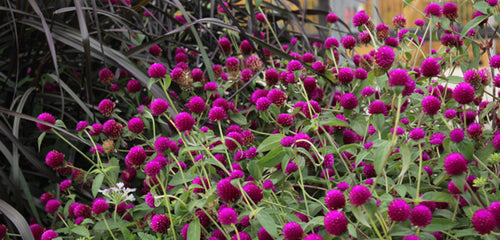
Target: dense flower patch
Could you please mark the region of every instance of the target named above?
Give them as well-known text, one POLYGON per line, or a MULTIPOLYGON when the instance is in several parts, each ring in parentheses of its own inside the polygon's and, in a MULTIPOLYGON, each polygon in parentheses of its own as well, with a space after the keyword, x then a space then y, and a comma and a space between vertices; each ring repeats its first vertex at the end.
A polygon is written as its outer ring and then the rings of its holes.
MULTIPOLYGON (((157 237, 164 239, 332 239, 336 237, 358 239, 458 239, 485 235, 489 238, 500 234, 500 199, 498 195, 498 172, 500 141, 497 97, 493 88, 500 86, 500 75, 494 74, 500 66, 499 56, 491 56, 490 69, 478 69, 476 59, 489 48, 482 44, 488 40, 477 29, 487 27, 486 18, 496 16, 497 1, 476 2, 474 18, 463 26, 456 22, 457 6, 452 1, 444 4, 430 3, 425 10, 425 20, 416 20, 417 29, 407 29, 404 15, 395 16, 392 25, 382 24, 376 26, 364 11, 357 12, 352 23, 359 31, 359 35, 347 35, 339 39, 331 37, 315 44, 314 51, 303 52, 304 39, 296 38, 280 48, 288 55, 275 54, 277 47, 249 44, 259 38, 241 39, 228 32, 221 33, 217 51, 223 64, 197 65, 192 52, 182 48, 175 49, 175 63, 157 62, 148 63, 150 86, 143 86, 131 76, 117 84, 110 68, 99 71, 100 82, 110 89, 109 98, 103 99, 96 108, 101 113, 94 123, 81 121, 74 130, 82 140, 89 143, 88 149, 76 149, 83 161, 90 163, 92 168, 85 169, 67 161, 64 152, 54 149, 47 153, 45 161, 61 179, 58 189, 52 189, 40 197, 52 225, 32 224, 31 229, 37 239, 98 236, 103 239, 153 239, 157 237), (434 33, 441 38, 442 45, 428 54, 422 51, 423 43, 434 33), (147 90, 154 84, 161 85, 165 98, 155 98, 147 90), (374 47, 368 54, 358 54, 357 49, 366 45, 374 47), (463 78, 450 74, 461 69, 463 78), (423 39, 415 33, 424 31, 423 39)), ((38 122, 37 127, 46 134, 56 134, 72 146, 54 127, 38 122)), ((42 113, 37 119, 64 128, 50 113, 42 113)), ((326 18, 330 28, 336 25, 339 18, 331 12, 326 18)), ((153 56, 161 56, 164 49, 156 45, 147 51, 153 56)), ((269 22, 262 12, 255 16, 264 27, 269 22)), ((222 19, 231 5, 217 7, 222 19)))

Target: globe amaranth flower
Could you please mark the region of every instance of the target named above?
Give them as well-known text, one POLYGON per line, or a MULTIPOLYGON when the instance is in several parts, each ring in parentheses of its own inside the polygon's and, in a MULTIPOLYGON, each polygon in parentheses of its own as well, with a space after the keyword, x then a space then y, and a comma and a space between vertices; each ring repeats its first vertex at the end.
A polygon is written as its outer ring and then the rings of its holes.
POLYGON ((147 162, 144 168, 144 171, 147 176, 154 176, 158 174, 159 174, 163 167, 161 163, 157 161, 150 161, 148 162, 147 162))
POLYGON ((133 118, 129 120, 128 125, 127 125, 129 130, 134 133, 136 133, 138 134, 142 132, 145 126, 144 122, 143 121, 140 117, 133 117, 133 118))
POLYGON ((363 80, 367 79, 368 74, 367 71, 361 68, 359 68, 354 71, 354 77, 357 79, 363 80))
POLYGON ((455 87, 453 91, 453 97, 458 103, 462 104, 466 104, 470 103, 474 100, 475 96, 474 93, 474 89, 472 85, 466 82, 462 82, 455 87))
POLYGON ((409 134, 409 138, 410 138, 417 141, 425 137, 425 132, 424 130, 420 128, 416 128, 416 129, 411 130, 409 134))
POLYGON ((125 162, 126 164, 129 168, 134 167, 140 166, 144 162, 147 157, 146 153, 143 147, 141 146, 135 146, 131 148, 125 158, 125 162))
POLYGON ((475 230, 481 235, 488 234, 495 229, 496 225, 496 220, 493 214, 489 211, 485 209, 480 209, 475 212, 472 218, 472 223, 475 230))
POLYGON ((425 21, 424 21, 421 19, 416 19, 414 23, 416 24, 414 25, 421 27, 425 25, 425 21))
POLYGON ((345 93, 342 97, 340 103, 341 101, 341 106, 346 109, 353 109, 357 107, 358 105, 358 100, 356 96, 354 94, 350 93, 345 93))
POLYGON ((293 72, 298 70, 302 70, 303 68, 303 66, 301 62, 297 60, 293 60, 289 62, 287 66, 287 71, 289 72, 293 72))
POLYGON ((333 47, 337 48, 339 47, 339 43, 337 39, 333 37, 330 37, 326 39, 324 43, 324 47, 325 49, 329 49, 333 47))
POLYGON ((132 79, 128 81, 126 87, 128 92, 130 93, 134 93, 139 92, 142 88, 142 86, 139 81, 135 79, 132 79))
POLYGON ((45 208, 46 212, 52 214, 56 212, 59 208, 61 206, 61 202, 59 200, 55 199, 51 199, 45 204, 45 208))
POLYGON ((269 99, 270 98, 264 97, 262 97, 258 99, 256 103, 256 109, 259 111, 266 111, 272 103, 269 99))
POLYGON ((151 218, 150 222, 150 226, 153 230, 154 231, 161 234, 167 234, 168 232, 168 230, 171 224, 170 218, 167 215, 163 214, 156 214, 151 218))
POLYGON ((340 235, 347 230, 348 221, 343 212, 335 210, 334 210, 327 213, 324 218, 324 226, 327 231, 330 235, 336 236, 340 235))
POLYGON ((167 101, 163 99, 159 98, 156 99, 152 101, 150 105, 150 108, 153 115, 159 115, 163 113, 168 109, 169 105, 167 101))
POLYGON ((426 17, 430 17, 431 15, 439 17, 441 17, 443 13, 443 11, 440 5, 436 3, 430 3, 425 9, 424 11, 426 15, 426 17))
POLYGON ((285 147, 287 147, 292 146, 295 142, 295 141, 294 137, 290 136, 288 136, 284 137, 281 141, 281 145, 285 147))
POLYGON ((500 202, 496 201, 491 203, 490 204, 488 208, 488 209, 493 215, 496 220, 496 223, 497 227, 500 226, 500 202))
POLYGON ((151 65, 148 70, 148 73, 151 78, 164 78, 167 72, 166 73, 166 69, 164 65, 160 63, 155 63, 151 65))
POLYGON ((368 23, 369 19, 369 17, 364 10, 362 10, 355 14, 352 21, 353 21, 354 27, 357 27, 368 23))
POLYGON ((326 20, 328 23, 332 23, 332 24, 337 22, 338 20, 338 16, 334 13, 329 13, 328 15, 327 13, 326 20))
POLYGON ((119 123, 112 119, 106 121, 103 126, 104 133, 110 137, 112 139, 117 139, 120 137, 123 130, 123 125, 119 123))
MULTIPOLYGON (((448 193, 453 194, 459 194, 463 192, 454 184, 453 180, 449 180, 451 181, 449 182, 447 187, 448 193)), ((463 186, 463 190, 466 191, 467 191, 467 184, 464 184, 463 186)))
POLYGON ((51 240, 58 237, 59 236, 57 232, 53 230, 50 229, 44 232, 43 233, 40 238, 42 240, 51 240))
POLYGON ((353 36, 349 35, 342 38, 341 41, 342 44, 345 49, 352 49, 354 48, 356 44, 356 40, 353 36))
POLYGON ((311 77, 308 77, 304 79, 303 82, 304 89, 309 93, 314 91, 317 87, 317 82, 315 78, 311 77))
MULTIPOLYGON (((41 113, 37 118, 37 119, 51 124, 55 124, 56 122, 55 118, 49 113, 41 113)), ((37 122, 36 125, 40 131, 49 131, 53 128, 51 127, 37 122)))
POLYGON ((238 213, 233 208, 229 207, 227 207, 220 209, 218 212, 218 219, 221 224, 226 225, 237 224, 238 222, 238 213))
POLYGON ((344 207, 346 203, 346 200, 344 195, 340 190, 334 189, 329 191, 328 191, 325 198, 325 204, 326 206, 329 210, 333 210, 340 209, 344 207))
POLYGON ((287 97, 286 93, 278 89, 271 89, 267 95, 267 98, 279 108, 283 107, 285 104, 287 97))
POLYGON ((429 115, 434 115, 438 112, 441 107, 441 101, 436 97, 431 95, 424 97, 424 98, 421 103, 422 108, 423 112, 424 112, 429 115))
POLYGON ((389 37, 390 31, 389 26, 387 24, 381 23, 382 24, 378 24, 376 28, 377 34, 376 36, 379 41, 383 41, 389 37))
POLYGON ((239 232, 235 234, 231 239, 232 240, 252 240, 252 239, 251 235, 246 232, 239 232))
POLYGON ((175 123, 175 127, 181 132, 188 131, 192 130, 193 127, 196 122, 195 121, 194 117, 190 114, 186 112, 180 112, 176 117, 174 121, 175 123))
POLYGON ((473 139, 477 139, 481 137, 483 134, 483 132, 482 125, 478 123, 471 123, 467 129, 467 133, 469 137, 473 139))
POLYGON ((77 124, 75 129, 78 131, 80 131, 84 130, 88 125, 89 127, 89 123, 86 121, 79 121, 77 124))
POLYGON ((394 27, 397 28, 404 28, 406 25, 406 17, 403 15, 397 15, 393 17, 392 22, 394 27))
POLYGON ((367 97, 372 95, 375 94, 376 91, 375 90, 373 87, 366 87, 362 89, 361 92, 361 96, 363 97, 367 97))
POLYGON ((389 74, 388 83, 390 87, 401 85, 405 86, 408 81, 410 80, 410 76, 406 70, 398 68, 399 69, 394 69, 389 72, 389 74))
POLYGON ((350 68, 342 68, 338 71, 337 76, 337 78, 340 83, 344 85, 351 83, 354 79, 354 73, 352 69, 350 68))
POLYGON ((241 195, 241 191, 231 183, 231 179, 227 178, 223 178, 225 179, 220 180, 218 184, 217 185, 217 195, 224 201, 228 203, 232 203, 239 199, 241 195))
POLYGON ((495 68, 500 68, 500 55, 494 55, 496 56, 492 56, 489 63, 490 67, 495 68))
POLYGON ((92 208, 92 212, 97 215, 109 209, 109 205, 106 200, 105 200, 102 198, 97 198, 93 201, 92 208))
POLYGON ((460 129, 455 129, 451 131, 449 137, 450 135, 450 139, 454 142, 458 142, 457 143, 462 141, 464 138, 464 131, 460 129))
POLYGON ((219 39, 218 44, 219 49, 225 54, 227 55, 231 54, 232 50, 232 46, 230 40, 228 38, 224 37, 223 37, 219 39))
POLYGON ((64 180, 61 182, 59 187, 61 192, 64 192, 71 187, 72 183, 72 181, 68 179, 64 180))
POLYGON ((225 143, 226 147, 231 151, 235 150, 238 146, 239 144, 240 146, 244 144, 243 138, 240 132, 231 132, 226 135, 226 136, 225 143))
POLYGON ((410 215, 411 210, 410 206, 405 200, 399 199, 395 199, 389 204, 388 209, 388 214, 390 219, 394 221, 402 222, 406 220, 410 215))
POLYGON ((441 67, 438 61, 439 60, 437 60, 433 58, 427 58, 423 60, 420 67, 422 75, 426 77, 433 77, 438 76, 441 71, 441 67))
POLYGON ((424 227, 430 224, 432 219, 432 213, 430 209, 427 206, 423 205, 419 205, 415 207, 414 207, 409 217, 413 225, 419 227, 424 227))
POLYGON ((285 170, 285 174, 288 175, 289 175, 298 170, 298 166, 297 163, 293 162, 289 162, 286 167, 285 170))
POLYGON ((255 204, 258 204, 263 198, 263 191, 258 186, 251 182, 247 182, 243 187, 243 189, 245 192, 255 204))
POLYGON ((61 153, 55 150, 53 150, 48 153, 47 154, 45 160, 46 164, 54 169, 56 169, 60 167, 64 162, 64 154, 61 153))
MULTIPOLYGON (((358 35, 358 40, 359 38, 360 43, 365 44, 366 44, 370 43, 371 39, 371 37, 369 33, 365 31, 364 32, 360 32, 358 35)), ((360 64, 355 64, 358 65, 360 64)))
POLYGON ((371 193, 369 189, 366 186, 362 185, 357 185, 352 188, 350 193, 349 195, 349 199, 352 203, 354 206, 358 207, 369 201, 370 196, 371 198, 371 193))
POLYGON ((304 232, 299 223, 293 222, 287 222, 283 227, 283 232, 284 240, 299 240, 303 239, 304 232))
POLYGON ((463 155, 459 153, 451 153, 445 157, 444 162, 444 167, 446 171, 447 174, 452 175, 459 175, 467 171, 467 161, 463 155))
POLYGON ((267 85, 272 86, 277 84, 279 80, 279 72, 275 69, 269 68, 271 69, 267 69, 265 73, 265 80, 267 85))
POLYGON ((104 68, 100 70, 98 76, 99 74, 99 78, 102 84, 108 84, 112 82, 114 78, 114 75, 112 71, 106 68, 104 68))
POLYGON ((209 112, 208 117, 210 121, 218 121, 226 118, 226 111, 221 107, 213 107, 209 112))
POLYGON ((453 2, 448 2, 443 5, 442 12, 444 16, 452 21, 458 18, 458 9, 457 5, 453 2))
POLYGON ((385 70, 389 69, 392 65, 393 63, 395 58, 395 54, 392 48, 385 46, 381 46, 376 52, 374 56, 375 62, 381 69, 385 70))

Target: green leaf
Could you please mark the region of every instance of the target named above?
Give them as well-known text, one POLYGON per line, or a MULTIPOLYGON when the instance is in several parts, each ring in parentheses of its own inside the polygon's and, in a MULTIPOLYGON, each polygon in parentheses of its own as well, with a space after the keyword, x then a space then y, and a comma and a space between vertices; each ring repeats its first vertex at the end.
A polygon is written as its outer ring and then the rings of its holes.
POLYGON ((477 17, 468 22, 464 27, 460 35, 463 36, 467 33, 473 28, 480 24, 483 21, 488 18, 488 15, 481 15, 477 17))
POLYGON ((338 126, 343 127, 349 127, 349 125, 344 121, 335 117, 331 118, 320 121, 320 125, 338 126))
POLYGON ((256 215, 257 219, 261 224, 264 228, 271 236, 276 237, 278 236, 278 233, 276 223, 275 223, 273 218, 267 213, 263 211, 259 211, 256 215))
POLYGON ((288 158, 289 154, 285 151, 283 151, 283 147, 281 146, 279 147, 274 149, 267 154, 262 158, 258 160, 257 164, 262 167, 273 167, 280 163, 284 158, 288 158))
POLYGON ((403 144, 401 145, 400 146, 400 151, 402 158, 402 168, 400 174, 399 173, 398 179, 403 179, 412 161, 411 156, 411 154, 408 145, 404 144, 403 144))
POLYGON ((359 207, 355 207, 353 206, 351 210, 354 215, 359 222, 368 227, 371 229, 372 228, 370 224, 368 222, 368 217, 364 214, 361 212, 361 208, 359 207))
POLYGON ((370 152, 368 151, 364 151, 360 153, 356 156, 355 166, 357 167, 359 164, 364 158, 370 154, 370 152))
POLYGON ((378 149, 375 154, 374 159, 374 167, 376 171, 377 175, 380 175, 383 169, 386 162, 386 158, 388 157, 389 152, 391 149, 391 142, 386 140, 382 140, 382 141, 379 145, 378 149))
POLYGON ((479 11, 485 14, 489 14, 494 8, 487 3, 488 2, 482 1, 478 1, 474 4, 474 8, 479 11))
POLYGON ((196 219, 190 223, 188 229, 187 235, 187 239, 199 240, 201 236, 201 226, 199 220, 200 219, 196 219))
POLYGON ((421 200, 424 201, 444 202, 451 203, 454 201, 453 195, 450 194, 445 192, 427 192, 422 196, 421 200))
POLYGON ((257 150, 257 152, 265 152, 276 148, 280 146, 281 146, 281 140, 286 136, 282 134, 272 134, 263 141, 262 142, 258 147, 257 150))
POLYGON ((140 239, 143 240, 156 240, 156 237, 150 234, 148 234, 143 232, 139 232, 137 233, 140 239))
POLYGON ((463 77, 453 76, 449 76, 448 78, 448 82, 454 84, 458 84, 464 82, 464 81, 463 77))
POLYGON ((455 222, 454 222, 448 219, 440 218, 433 218, 430 225, 429 225, 422 229, 424 231, 432 232, 436 232, 445 231, 452 228, 459 223, 455 222))
POLYGON ((260 179, 261 177, 261 173, 262 171, 260 166, 259 166, 257 161, 249 161, 247 165, 247 169, 248 169, 251 176, 255 179, 260 179))
POLYGON ((451 178, 452 179, 455 186, 462 192, 464 192, 464 185, 466 184, 465 175, 463 174, 459 175, 452 175, 451 178))
POLYGON ((78 235, 86 237, 86 236, 90 236, 89 232, 85 227, 81 226, 76 226, 76 227, 71 229, 71 232, 78 234, 78 235))
POLYGON ((66 125, 65 124, 62 120, 58 119, 58 121, 57 119, 54 125, 62 128, 67 129, 66 125))
POLYGON ((236 123, 236 124, 241 125, 246 125, 247 123, 246 119, 242 114, 238 113, 232 113, 234 114, 230 114, 230 119, 236 123))
POLYGON ((4 200, 0 199, 0 213, 1 213, 11 221, 16 227, 20 234, 22 239, 33 240, 34 240, 34 238, 27 221, 25 219, 17 210, 6 202, 4 200))
POLYGON ((40 153, 41 145, 42 143, 44 138, 46 135, 46 131, 42 132, 39 136, 37 140, 38 146, 38 150, 40 153))
POLYGON ((101 187, 104 178, 104 174, 100 173, 95 178, 92 185, 92 193, 95 199, 96 195, 97 197, 98 192, 101 187))
POLYGON ((176 186, 182 184, 184 184, 184 180, 188 183, 192 181, 194 178, 190 173, 186 172, 183 174, 179 172, 178 173, 174 175, 174 176, 170 181, 168 184, 169 185, 176 186))
POLYGON ((408 236, 414 234, 414 231, 408 227, 404 226, 401 224, 395 224, 393 228, 391 229, 390 234, 392 236, 408 236))
POLYGON ((259 8, 262 2, 262 0, 255 0, 255 7, 258 8, 259 8))
POLYGON ((382 114, 374 114, 373 117, 373 122, 374 126, 377 131, 381 132, 383 131, 383 127, 385 123, 385 116, 382 114))

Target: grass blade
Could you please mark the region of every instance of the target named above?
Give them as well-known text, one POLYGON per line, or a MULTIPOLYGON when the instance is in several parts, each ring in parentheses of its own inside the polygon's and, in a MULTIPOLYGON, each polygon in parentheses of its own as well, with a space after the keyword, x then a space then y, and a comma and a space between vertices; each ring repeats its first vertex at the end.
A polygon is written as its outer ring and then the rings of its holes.
POLYGON ((28 223, 20 213, 14 208, 6 202, 4 200, 0 199, 0 212, 1 212, 15 225, 18 230, 20 235, 21 235, 22 239, 30 240, 34 240, 34 238, 31 231, 28 223))

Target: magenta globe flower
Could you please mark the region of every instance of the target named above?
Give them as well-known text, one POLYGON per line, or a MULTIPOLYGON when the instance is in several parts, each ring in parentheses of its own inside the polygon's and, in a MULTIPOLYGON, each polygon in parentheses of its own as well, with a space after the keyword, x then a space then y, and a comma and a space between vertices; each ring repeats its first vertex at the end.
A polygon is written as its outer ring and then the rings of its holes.
POLYGON ((480 209, 475 212, 472 218, 472 223, 475 230, 481 235, 488 234, 495 229, 496 225, 496 221, 494 215, 489 211, 485 209, 480 209))
POLYGON ((466 82, 461 82, 463 83, 458 84, 453 91, 453 97, 458 103, 462 104, 466 104, 471 103, 474 99, 475 95, 474 91, 474 87, 470 84, 466 82))
POLYGON ((324 226, 328 233, 334 236, 336 236, 340 235, 347 230, 348 221, 343 212, 335 210, 327 213, 324 218, 324 226))
MULTIPOLYGON (((37 119, 51 124, 55 124, 56 122, 55 118, 49 113, 41 113, 37 118, 37 119)), ((40 131, 49 131, 53 128, 51 127, 37 122, 36 125, 40 131)))
POLYGON ((419 206, 414 207, 410 215, 410 220, 414 226, 421 227, 425 227, 431 223, 432 217, 432 213, 430 209, 426 206, 422 205, 417 205, 419 206))
POLYGON ((410 215, 411 210, 410 206, 405 200, 399 199, 394 199, 388 207, 388 214, 390 219, 394 221, 402 222, 406 220, 410 215))
POLYGON ((428 77, 434 77, 438 75, 441 71, 441 67, 439 63, 436 59, 432 58, 426 58, 428 59, 424 59, 421 64, 421 72, 423 76, 428 77))
POLYGON ((238 213, 234 209, 229 207, 225 207, 225 208, 219 210, 218 217, 219 222, 225 225, 237 224, 238 222, 238 213))
POLYGON ((195 121, 194 117, 190 114, 186 112, 180 112, 176 117, 174 121, 175 121, 175 127, 181 132, 188 131, 192 130, 193 127, 196 122, 195 121))
POLYGON ((168 230, 171 224, 170 218, 167 215, 163 214, 155 214, 151 219, 150 223, 150 227, 156 232, 162 234, 167 234, 168 232, 168 230))
POLYGON ((372 196, 370 191, 366 186, 362 185, 357 185, 352 188, 350 193, 349 195, 349 199, 352 203, 354 206, 358 207, 369 201, 369 198, 372 196))
POLYGON ((160 63, 155 63, 151 65, 148 70, 148 73, 151 78, 164 78, 167 72, 166 73, 166 69, 164 65, 160 63))
POLYGON ((421 103, 422 108, 423 112, 424 112, 429 115, 434 115, 438 112, 441 107, 441 101, 437 97, 431 95, 424 97, 424 98, 421 103))
POLYGON ((301 224, 299 224, 295 222, 287 222, 283 227, 283 232, 284 240, 299 240, 303 239, 304 232, 300 225, 301 224))
POLYGON ((447 155, 444 160, 444 167, 446 171, 447 174, 452 175, 459 175, 467 171, 467 161, 463 155, 459 153, 452 153, 448 155, 447 155))

